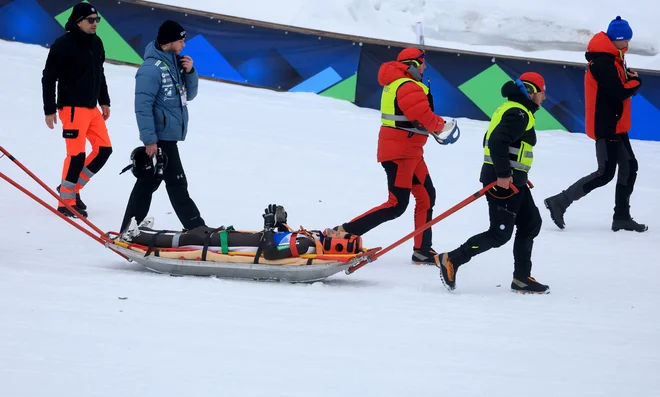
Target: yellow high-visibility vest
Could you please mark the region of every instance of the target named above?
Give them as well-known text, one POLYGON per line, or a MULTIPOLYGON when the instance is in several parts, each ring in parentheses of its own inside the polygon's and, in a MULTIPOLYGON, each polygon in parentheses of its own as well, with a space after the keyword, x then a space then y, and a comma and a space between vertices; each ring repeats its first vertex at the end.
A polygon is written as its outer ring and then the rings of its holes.
MULTIPOLYGON (((535 123, 534 115, 523 105, 513 101, 507 101, 498 107, 493 116, 490 123, 485 137, 484 148, 484 162, 488 164, 493 164, 488 144, 490 136, 494 130, 500 123, 505 112, 513 108, 518 108, 527 113, 529 120, 525 130, 528 131, 534 127, 535 123)), ((520 147, 509 147, 510 164, 513 169, 526 172, 530 171, 533 161, 533 146, 521 140, 520 147)))
POLYGON ((381 97, 381 121, 382 125, 424 135, 429 135, 428 131, 417 128, 413 125, 412 121, 408 119, 396 105, 396 94, 399 87, 404 83, 409 81, 415 83, 422 88, 427 96, 429 92, 429 88, 420 82, 410 78, 404 77, 405 78, 400 78, 385 86, 383 89, 381 97))

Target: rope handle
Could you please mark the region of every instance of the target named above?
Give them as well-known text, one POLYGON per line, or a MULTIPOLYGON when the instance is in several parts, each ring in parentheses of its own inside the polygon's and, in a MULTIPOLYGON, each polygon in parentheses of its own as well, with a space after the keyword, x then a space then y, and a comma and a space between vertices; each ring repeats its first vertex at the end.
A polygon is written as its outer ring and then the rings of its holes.
MULTIPOLYGON (((509 190, 513 190, 513 193, 505 197, 498 196, 494 195, 491 191, 491 189, 488 190, 488 192, 493 198, 504 200, 512 197, 519 192, 518 188, 512 183, 511 182, 509 190)), ((494 189, 498 186, 493 186, 492 190, 493 189, 494 189)))

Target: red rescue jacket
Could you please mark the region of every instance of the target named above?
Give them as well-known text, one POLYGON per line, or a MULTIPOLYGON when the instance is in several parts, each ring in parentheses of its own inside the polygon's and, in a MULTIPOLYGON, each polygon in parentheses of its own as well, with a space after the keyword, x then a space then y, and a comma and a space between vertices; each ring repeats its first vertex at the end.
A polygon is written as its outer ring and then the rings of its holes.
MULTIPOLYGON (((411 134, 407 131, 391 127, 381 126, 379 133, 377 156, 378 162, 400 159, 422 157, 424 144, 429 140, 427 136, 415 133, 411 134)), ((439 116, 433 113, 427 96, 419 85, 413 82, 404 82, 398 89, 396 95, 396 104, 410 121, 419 121, 427 131, 439 131, 444 127, 445 121, 439 116)), ((380 67, 378 75, 378 82, 383 87, 403 77, 413 78, 407 71, 409 66, 400 62, 394 61, 385 63, 380 67)))
POLYGON ((632 124, 631 117, 631 98, 637 91, 641 85, 641 81, 638 77, 628 78, 624 58, 626 49, 619 51, 603 31, 594 36, 589 43, 585 57, 589 63, 585 77, 585 122, 587 135, 593 139, 598 139, 622 133, 627 133, 630 129, 632 124))

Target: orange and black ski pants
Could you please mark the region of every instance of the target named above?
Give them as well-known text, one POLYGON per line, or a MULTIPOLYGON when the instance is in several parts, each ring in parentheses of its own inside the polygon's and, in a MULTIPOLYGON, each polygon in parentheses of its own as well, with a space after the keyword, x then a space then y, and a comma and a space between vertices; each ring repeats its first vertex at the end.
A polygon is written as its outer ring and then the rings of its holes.
MULTIPOLYGON (((432 211, 435 204, 436 192, 431 179, 424 159, 420 158, 402 159, 381 162, 387 176, 389 196, 387 201, 348 222, 342 225, 346 232, 360 236, 383 223, 399 217, 405 212, 408 206, 411 192, 415 199, 414 222, 415 230, 432 219, 432 211)), ((430 249, 432 245, 432 232, 430 227, 414 237, 414 249, 430 249)))
POLYGON ((63 167, 60 194, 61 199, 71 206, 76 204, 76 195, 105 164, 112 152, 112 147, 105 121, 98 107, 92 108, 66 106, 58 111, 63 130, 63 135, 66 145, 66 156, 63 167), (93 148, 90 154, 86 156, 86 144, 88 140, 93 148))

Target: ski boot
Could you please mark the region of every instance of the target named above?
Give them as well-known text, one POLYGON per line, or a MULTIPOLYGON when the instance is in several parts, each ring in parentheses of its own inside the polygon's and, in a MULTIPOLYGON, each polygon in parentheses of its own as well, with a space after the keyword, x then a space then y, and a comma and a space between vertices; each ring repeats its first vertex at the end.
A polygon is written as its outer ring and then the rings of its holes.
POLYGON ((530 276, 526 278, 514 278, 511 284, 511 288, 512 292, 524 294, 549 294, 550 290, 549 286, 540 283, 536 281, 533 277, 530 276))
MULTIPOLYGON (((78 192, 76 195, 76 206, 81 209, 84 210, 88 209, 87 208, 86 204, 81 200, 80 195, 78 192)), ((60 192, 61 185, 58 185, 56 189, 59 194, 60 192)))
POLYGON ((564 192, 562 192, 556 195, 545 199, 544 204, 549 211, 552 220, 560 230, 565 228, 564 215, 570 203, 564 192))
POLYGON ((436 261, 435 256, 438 254, 431 248, 417 248, 413 250, 412 259, 412 263, 416 265, 436 265, 436 261))
POLYGON ((644 232, 648 230, 648 225, 638 223, 631 218, 629 219, 614 219, 612 223, 612 230, 616 232, 620 230, 633 231, 640 232, 640 233, 644 232))
POLYGON ((443 253, 435 256, 436 264, 440 269, 440 277, 443 284, 449 291, 453 291, 455 289, 456 273, 457 267, 455 267, 449 259, 448 253, 443 253))
MULTIPOLYGON (((65 206, 59 206, 57 210, 63 215, 68 217, 77 218, 77 215, 75 214, 65 206)), ((88 217, 88 213, 83 209, 77 206, 78 205, 73 205, 72 208, 78 212, 82 217, 86 218, 88 217)))
POLYGON ((335 238, 347 238, 349 234, 345 230, 343 226, 344 225, 340 225, 332 228, 326 228, 323 233, 326 237, 335 238))

